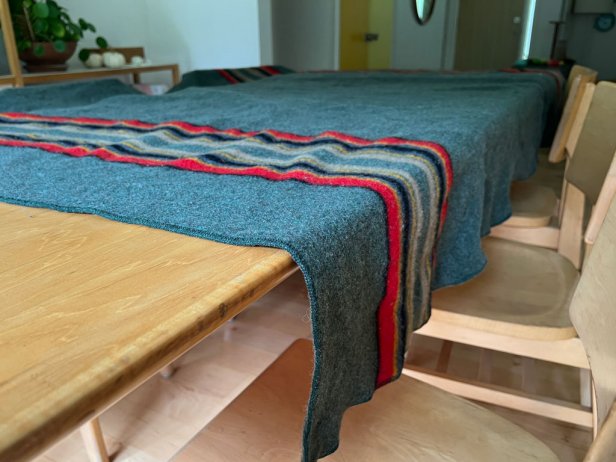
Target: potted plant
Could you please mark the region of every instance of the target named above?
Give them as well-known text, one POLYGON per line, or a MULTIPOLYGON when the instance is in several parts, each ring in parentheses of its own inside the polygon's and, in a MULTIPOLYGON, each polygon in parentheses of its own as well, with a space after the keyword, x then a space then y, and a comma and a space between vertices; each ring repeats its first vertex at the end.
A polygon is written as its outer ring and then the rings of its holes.
MULTIPOLYGON (((66 61, 72 56, 75 51, 77 42, 83 37, 85 32, 89 31, 95 33, 96 29, 92 24, 81 18, 76 22, 72 20, 66 9, 62 7, 54 0, 10 0, 10 7, 18 50, 20 59, 26 64, 26 69, 31 72, 60 71, 67 69, 66 61)), ((100 48, 107 48, 107 42, 103 37, 99 37, 95 40, 100 48)))

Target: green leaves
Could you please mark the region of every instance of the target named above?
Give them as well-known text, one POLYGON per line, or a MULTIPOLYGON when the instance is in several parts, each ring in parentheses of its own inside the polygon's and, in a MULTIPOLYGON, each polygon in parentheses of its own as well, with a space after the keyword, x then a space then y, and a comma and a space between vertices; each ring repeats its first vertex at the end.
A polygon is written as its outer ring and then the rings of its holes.
POLYGON ((77 41, 81 38, 83 37, 83 33, 81 29, 77 25, 73 23, 69 23, 66 27, 67 33, 67 38, 66 36, 67 41, 77 41))
POLYGON ((39 43, 34 48, 33 52, 35 56, 40 57, 44 55, 45 51, 45 49, 43 45, 39 43))
POLYGON ((107 49, 109 46, 107 40, 103 37, 100 36, 96 38, 96 42, 99 48, 103 49, 107 49))
POLYGON ((53 35, 56 38, 60 39, 64 37, 66 33, 66 29, 64 25, 61 21, 53 19, 49 21, 50 27, 50 31, 53 35))
MULTIPOLYGON (((85 32, 96 33, 96 27, 83 18, 73 21, 65 8, 59 5, 57 0, 9 0, 10 7, 18 49, 21 53, 29 49, 37 56, 44 56, 46 48, 42 44, 51 43, 56 51, 63 52, 67 49, 66 42, 77 42, 84 37, 85 32)), ((102 37, 97 37, 96 42, 99 48, 106 49, 110 46, 106 39, 102 37)), ((81 51, 79 59, 87 60, 89 53, 81 51)))
POLYGON ((44 19, 49 17, 50 10, 48 5, 46 4, 48 3, 34 3, 34 4, 31 9, 32 15, 36 18, 44 19))
POLYGON ((17 43, 17 48, 19 52, 23 52, 31 48, 32 46, 32 42, 28 40, 22 40, 17 43))
POLYGON ((78 55, 79 59, 83 62, 87 61, 91 54, 90 50, 86 49, 82 49, 79 53, 78 55))
POLYGON ((42 19, 37 19, 32 23, 34 34, 40 35, 45 34, 49 29, 49 23, 46 21, 42 19))
POLYGON ((48 17, 51 19, 55 19, 59 18, 60 14, 60 9, 56 6, 50 3, 48 4, 49 8, 49 13, 48 17))
POLYGON ((96 33, 96 28, 90 23, 89 23, 82 18, 80 18, 79 21, 79 26, 83 31, 88 30, 94 33, 96 33))

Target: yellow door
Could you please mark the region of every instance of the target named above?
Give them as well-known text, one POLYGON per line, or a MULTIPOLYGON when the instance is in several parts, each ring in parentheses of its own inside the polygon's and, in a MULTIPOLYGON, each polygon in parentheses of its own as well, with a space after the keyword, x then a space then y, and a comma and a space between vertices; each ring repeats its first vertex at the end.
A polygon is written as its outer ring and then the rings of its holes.
POLYGON ((359 70, 368 68, 368 42, 364 39, 369 30, 369 22, 370 0, 340 0, 340 70, 359 70))
POLYGON ((393 35, 394 0, 370 0, 370 11, 369 22, 370 32, 378 34, 378 40, 374 41, 368 43, 368 69, 386 69, 390 68, 391 62, 393 35))
POLYGON ((340 70, 380 69, 389 68, 391 51, 393 22, 393 12, 394 0, 340 0, 340 70), (367 34, 371 34, 373 38, 372 42, 367 39, 367 34))

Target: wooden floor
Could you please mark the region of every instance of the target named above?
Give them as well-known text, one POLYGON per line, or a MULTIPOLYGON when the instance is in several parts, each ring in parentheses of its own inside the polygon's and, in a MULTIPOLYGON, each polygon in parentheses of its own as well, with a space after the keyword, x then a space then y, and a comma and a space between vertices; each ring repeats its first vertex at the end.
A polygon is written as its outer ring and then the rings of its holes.
MULTIPOLYGON (((208 338, 178 361, 178 372, 169 380, 156 376, 102 415, 101 420, 108 444, 116 462, 158 462, 167 461, 277 357, 294 339, 310 335, 309 311, 302 276, 298 273, 244 312, 240 317, 208 338)), ((478 371, 478 359, 481 354, 480 350, 456 344, 453 351, 450 372, 465 377, 475 377, 478 373, 497 384, 530 387, 539 392, 550 392, 554 396, 569 399, 575 399, 578 380, 577 372, 567 368, 540 363, 535 365, 535 379, 530 383, 523 372, 528 369, 529 363, 516 357, 495 353, 491 355, 491 370, 478 371)), ((524 427, 548 444, 559 456, 563 462, 581 461, 590 441, 590 432, 585 429, 503 409, 491 407, 497 412, 524 427)), ((74 462, 87 460, 77 431, 38 458, 36 462, 74 462)), ((412 362, 431 367, 440 348, 440 340, 419 339, 413 343, 412 362)))

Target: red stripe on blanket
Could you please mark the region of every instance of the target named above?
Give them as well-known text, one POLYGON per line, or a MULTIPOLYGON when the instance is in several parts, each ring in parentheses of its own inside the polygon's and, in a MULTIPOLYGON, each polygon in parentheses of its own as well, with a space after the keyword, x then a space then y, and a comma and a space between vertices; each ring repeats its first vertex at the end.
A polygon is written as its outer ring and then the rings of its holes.
POLYGON ((223 69, 219 69, 218 71, 220 75, 226 79, 229 83, 233 84, 240 83, 240 80, 237 79, 227 71, 223 69))
POLYGON ((277 172, 264 167, 235 168, 207 165, 195 159, 178 159, 169 161, 148 159, 119 155, 103 148, 89 150, 79 147, 69 148, 53 143, 22 141, 0 139, 0 145, 17 147, 36 148, 51 152, 65 154, 76 157, 96 157, 106 161, 136 164, 144 166, 164 166, 193 171, 224 175, 253 176, 275 181, 296 180, 316 185, 366 188, 378 193, 386 205, 389 255, 386 283, 386 292, 379 306, 378 315, 379 366, 377 378, 377 387, 387 384, 398 375, 396 360, 398 344, 398 324, 396 307, 400 284, 401 224, 400 206, 394 190, 389 186, 376 180, 354 177, 321 177, 305 170, 297 170, 286 172, 277 172))
POLYGON ((277 75, 281 73, 279 70, 274 68, 270 66, 261 66, 260 69, 264 70, 270 74, 271 75, 277 75))
MULTIPOLYGON (((386 290, 378 310, 378 330, 379 360, 377 388, 390 382, 400 373, 398 362, 399 346, 398 298, 401 291, 401 274, 402 230, 401 206, 395 191, 388 185, 375 179, 350 176, 320 176, 305 170, 295 170, 281 173, 265 167, 225 167, 210 165, 193 158, 168 160, 150 159, 112 152, 104 148, 88 149, 81 147, 67 147, 54 143, 8 139, 0 139, 0 145, 35 148, 78 157, 94 156, 106 161, 128 163, 146 166, 166 166, 186 170, 225 175, 255 176, 274 181, 296 180, 317 185, 366 188, 378 193, 386 205, 389 260, 386 278, 386 290)), ((219 130, 210 126, 197 126, 186 122, 176 121, 159 124, 148 123, 135 120, 112 120, 84 118, 52 117, 18 113, 2 113, 2 118, 14 120, 75 125, 86 125, 105 128, 118 128, 127 127, 146 130, 161 129, 167 127, 179 129, 191 134, 224 134, 236 137, 253 137, 261 133, 266 133, 278 140, 300 143, 310 143, 320 139, 331 139, 357 146, 406 146, 426 149, 437 155, 444 167, 446 185, 440 215, 440 226, 441 230, 447 213, 448 194, 453 182, 453 171, 450 157, 443 147, 433 142, 407 140, 399 138, 388 138, 372 141, 332 131, 316 136, 303 136, 271 130, 263 132, 234 129, 219 130)))

